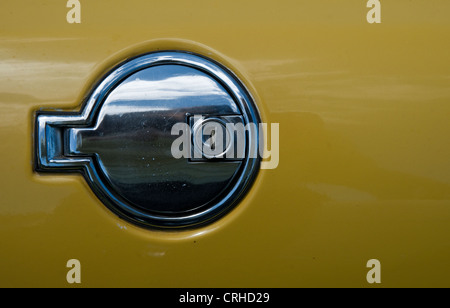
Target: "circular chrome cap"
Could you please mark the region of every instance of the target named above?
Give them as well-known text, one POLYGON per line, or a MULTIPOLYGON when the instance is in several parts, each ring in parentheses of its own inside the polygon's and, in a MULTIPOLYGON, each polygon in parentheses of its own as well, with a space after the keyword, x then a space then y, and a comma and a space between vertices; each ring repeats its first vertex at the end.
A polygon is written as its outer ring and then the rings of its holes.
POLYGON ((106 76, 91 94, 81 114, 48 113, 40 112, 37 117, 37 171, 81 171, 99 198, 115 213, 132 222, 144 227, 174 228, 193 227, 214 221, 232 209, 248 190, 256 175, 260 162, 257 152, 259 140, 257 126, 260 121, 256 107, 242 83, 229 71, 213 61, 198 55, 182 52, 157 52, 137 57, 119 66, 106 76))

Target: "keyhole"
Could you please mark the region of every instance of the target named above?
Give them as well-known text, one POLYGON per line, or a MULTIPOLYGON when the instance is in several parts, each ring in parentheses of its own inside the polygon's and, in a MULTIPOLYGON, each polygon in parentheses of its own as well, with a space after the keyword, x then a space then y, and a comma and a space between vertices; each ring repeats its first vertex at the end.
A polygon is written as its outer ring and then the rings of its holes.
POLYGON ((216 148, 216 132, 214 129, 211 133, 211 149, 213 152, 216 148))

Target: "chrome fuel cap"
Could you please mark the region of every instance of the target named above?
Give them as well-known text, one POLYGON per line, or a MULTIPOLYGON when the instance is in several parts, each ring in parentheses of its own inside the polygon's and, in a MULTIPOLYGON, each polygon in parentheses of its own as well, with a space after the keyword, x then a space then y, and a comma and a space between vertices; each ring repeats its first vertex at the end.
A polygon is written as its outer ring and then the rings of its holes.
POLYGON ((232 209, 249 189, 259 169, 260 160, 258 156, 259 137, 257 127, 260 121, 256 107, 242 83, 230 71, 213 61, 198 55, 182 52, 157 52, 138 57, 121 64, 106 76, 90 95, 79 114, 38 111, 36 118, 36 170, 40 172, 82 172, 94 192, 107 207, 121 217, 141 226, 163 228, 182 228, 199 226, 214 221, 232 209))

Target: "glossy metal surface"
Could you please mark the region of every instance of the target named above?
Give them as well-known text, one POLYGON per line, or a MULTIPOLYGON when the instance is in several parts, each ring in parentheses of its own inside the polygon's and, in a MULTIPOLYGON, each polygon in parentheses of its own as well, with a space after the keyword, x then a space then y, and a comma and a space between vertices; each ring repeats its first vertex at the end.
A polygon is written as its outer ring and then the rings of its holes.
POLYGON ((382 287, 450 286, 450 145, 448 141, 450 132, 450 25, 448 0, 406 0, 382 1, 382 25, 369 25, 366 20, 366 1, 355 0, 341 1, 331 0, 241 1, 237 7, 228 1, 174 1, 112 0, 82 1, 82 24, 67 25, 65 1, 49 0, 0 1, 0 155, 3 162, 0 166, 0 286, 47 286, 66 287, 67 259, 80 259, 82 267, 82 286, 193 287, 370 287, 366 280, 367 260, 375 258, 381 261, 382 287), (230 68, 248 88, 257 103, 264 123, 280 123, 280 164, 276 170, 262 170, 242 203, 222 219, 200 229, 176 233, 150 231, 135 227, 112 214, 91 191, 83 177, 76 175, 49 176, 34 173, 32 163, 35 106, 77 111, 92 85, 124 59, 151 51, 175 49, 188 50, 214 59, 230 68))
POLYGON ((243 159, 232 161, 223 159, 221 154, 194 161, 189 157, 175 158, 171 149, 178 136, 172 133, 177 124, 191 125, 191 118, 199 117, 200 121, 193 125, 193 143, 183 145, 196 148, 196 140, 200 139, 202 154, 205 134, 203 129, 196 127, 198 123, 223 122, 225 132, 226 121, 233 122, 235 118, 244 125, 250 123, 259 124, 259 116, 250 96, 237 79, 218 65, 202 57, 193 54, 180 52, 159 52, 138 57, 120 65, 105 77, 93 91, 79 115, 39 111, 36 117, 36 171, 58 172, 81 171, 97 196, 114 212, 136 224, 147 227, 163 227, 168 228, 193 227, 218 219, 233 208, 249 188, 259 168, 259 159, 256 154, 259 138, 256 131, 249 131, 245 136, 247 145, 243 159))

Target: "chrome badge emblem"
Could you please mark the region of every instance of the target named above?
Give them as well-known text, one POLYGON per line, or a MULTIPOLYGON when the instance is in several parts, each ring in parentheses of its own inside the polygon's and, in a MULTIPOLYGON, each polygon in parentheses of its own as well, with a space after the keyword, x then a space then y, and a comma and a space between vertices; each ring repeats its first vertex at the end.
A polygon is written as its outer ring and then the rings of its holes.
POLYGON ((143 227, 173 229, 197 227, 214 221, 226 214, 241 200, 252 184, 260 167, 258 130, 247 128, 260 123, 258 111, 249 93, 233 73, 215 62, 199 55, 183 52, 156 52, 137 57, 118 66, 107 75, 89 95, 79 113, 43 111, 36 112, 35 143, 35 168, 37 172, 80 172, 98 197, 108 208, 122 218, 143 227))

